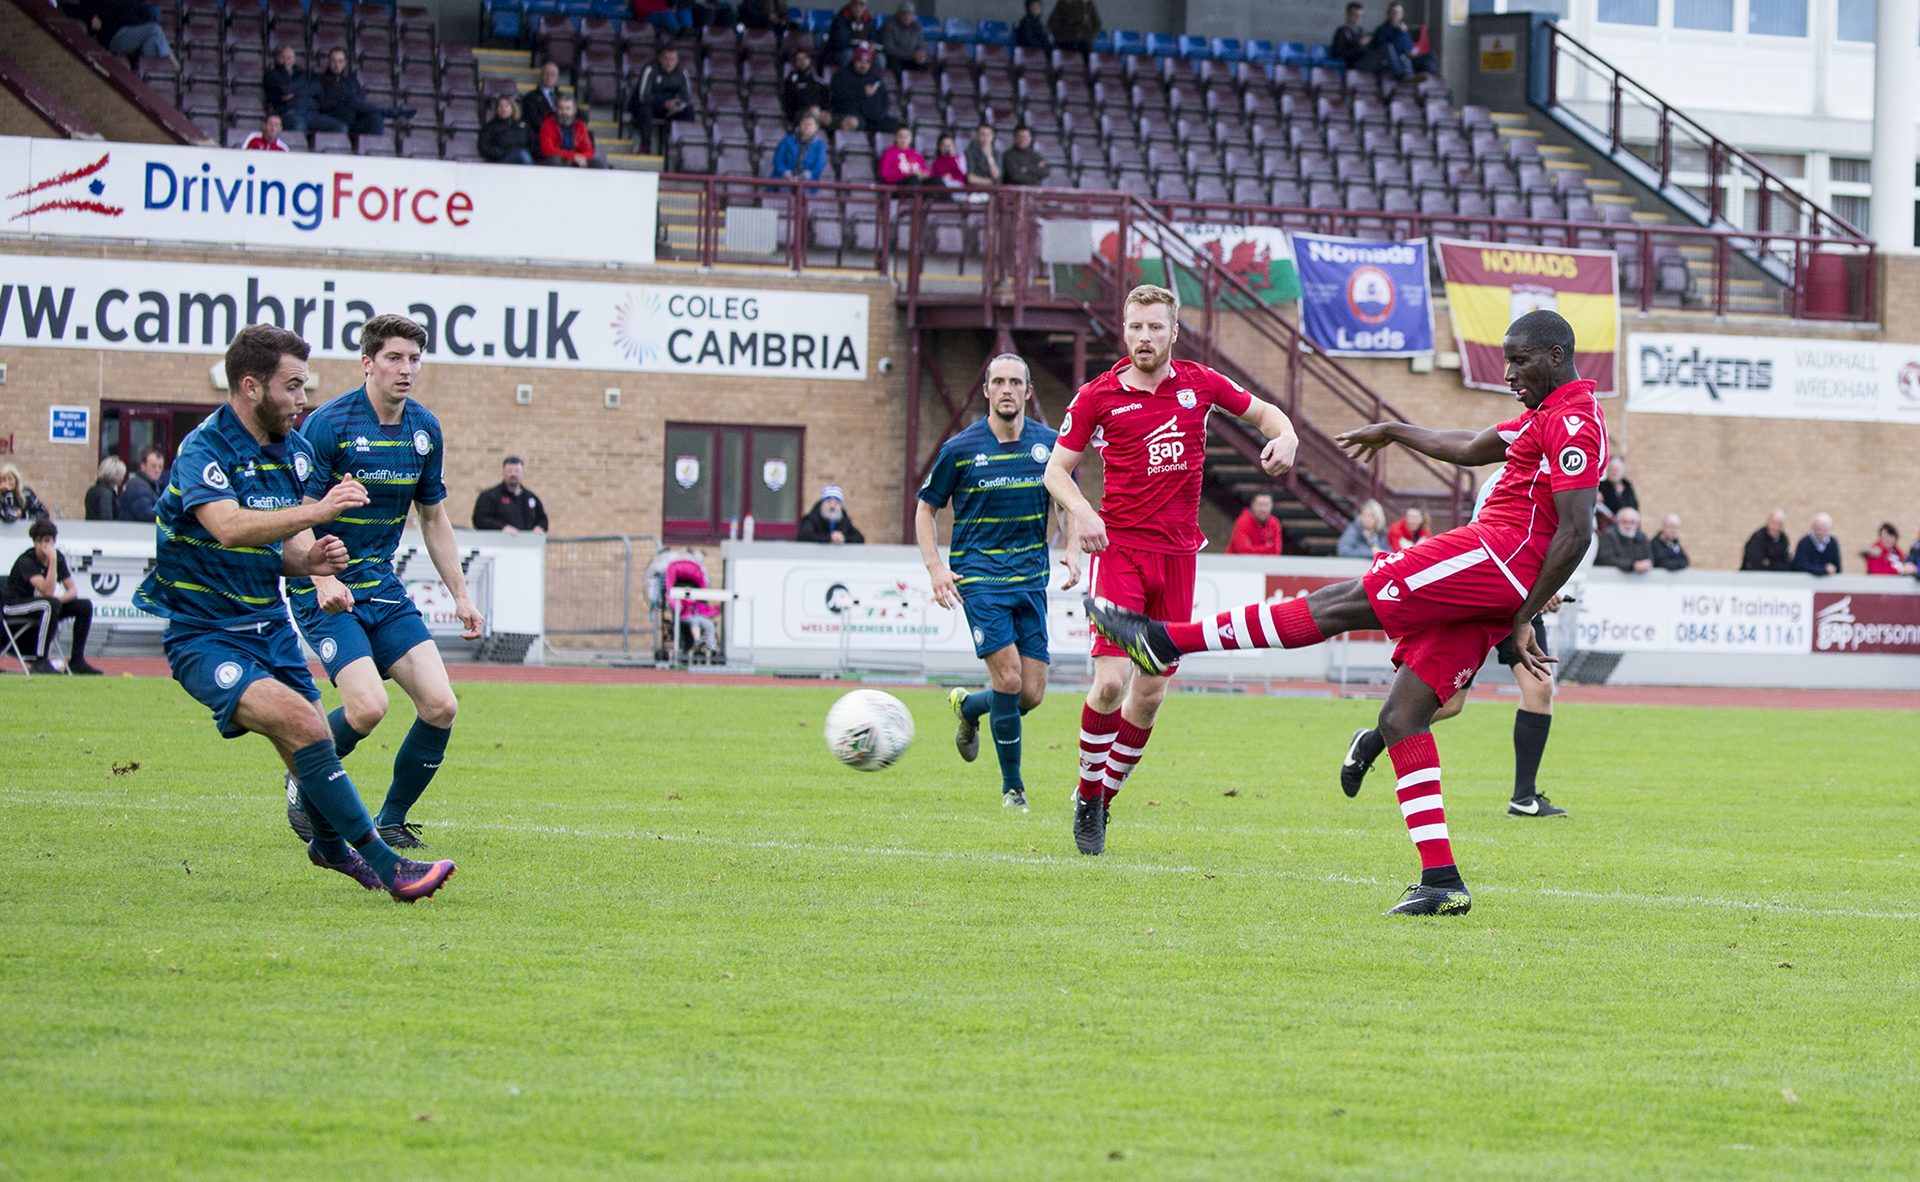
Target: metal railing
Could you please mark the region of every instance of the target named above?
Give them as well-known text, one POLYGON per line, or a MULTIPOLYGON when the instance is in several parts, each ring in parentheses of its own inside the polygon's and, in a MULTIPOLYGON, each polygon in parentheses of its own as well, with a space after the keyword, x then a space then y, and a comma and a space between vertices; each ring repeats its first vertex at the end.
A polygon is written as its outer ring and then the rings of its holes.
POLYGON ((620 651, 631 652, 634 633, 650 634, 655 631, 643 601, 636 617, 632 592, 638 584, 644 597, 644 571, 659 547, 658 539, 650 536, 597 535, 547 539, 545 554, 545 629, 547 636, 618 636, 620 651))

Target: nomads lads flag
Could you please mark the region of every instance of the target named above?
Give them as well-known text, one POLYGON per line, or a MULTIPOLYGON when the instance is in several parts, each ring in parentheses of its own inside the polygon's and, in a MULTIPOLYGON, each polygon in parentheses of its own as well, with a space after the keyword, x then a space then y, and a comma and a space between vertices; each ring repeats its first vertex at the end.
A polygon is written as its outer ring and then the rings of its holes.
POLYGON ((1597 394, 1616 393, 1615 362, 1619 310, 1616 260, 1613 252, 1436 239, 1452 319, 1461 354, 1463 382, 1470 387, 1506 391, 1502 342, 1509 324, 1520 316, 1537 308, 1556 311, 1570 322, 1576 338, 1575 363, 1582 377, 1595 381, 1597 394))

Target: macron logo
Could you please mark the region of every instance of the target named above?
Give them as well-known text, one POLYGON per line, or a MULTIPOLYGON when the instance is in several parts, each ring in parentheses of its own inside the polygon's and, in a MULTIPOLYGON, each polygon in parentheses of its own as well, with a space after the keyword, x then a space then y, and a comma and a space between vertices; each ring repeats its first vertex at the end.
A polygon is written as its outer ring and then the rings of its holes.
POLYGON ((1379 593, 1379 598, 1389 602, 1398 602, 1402 596, 1398 584, 1390 582, 1383 587, 1379 593))
POLYGON ((1140 409, 1143 404, 1138 402, 1129 404, 1112 409, 1108 413, 1109 417, 1117 416, 1132 410, 1140 409))
POLYGON ((1584 424, 1582 420, 1576 416, 1570 415, 1563 417, 1563 422, 1569 435, 1572 436, 1578 434, 1584 424))

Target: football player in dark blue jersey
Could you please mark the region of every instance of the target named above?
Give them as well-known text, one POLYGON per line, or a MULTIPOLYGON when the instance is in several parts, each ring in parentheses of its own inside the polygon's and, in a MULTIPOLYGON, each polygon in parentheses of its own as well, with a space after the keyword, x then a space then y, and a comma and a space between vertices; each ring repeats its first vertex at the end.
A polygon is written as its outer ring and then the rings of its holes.
MULTIPOLYGON (((360 331, 365 384, 308 414, 300 432, 314 449, 315 466, 306 483, 306 499, 317 502, 339 483, 356 482, 366 488, 369 502, 363 509, 343 514, 316 531, 343 541, 350 560, 344 573, 289 582, 294 618, 341 694, 343 704, 328 716, 336 750, 343 759, 381 722, 390 704, 383 679, 396 681, 414 702, 416 719, 395 755, 391 785, 375 823, 382 838, 396 849, 426 848, 408 814, 442 763, 458 705, 439 651, 392 563, 410 508, 418 512, 427 554, 453 598, 464 639, 479 638, 485 622, 469 596, 446 504, 442 432, 435 416, 410 396, 421 369, 426 330, 403 315, 374 316, 360 331)), ((309 825, 295 784, 288 782, 289 823, 304 840, 309 825)))
MULTIPOLYGON (((937 602, 946 608, 963 607, 977 654, 987 664, 991 689, 969 694, 965 689, 953 689, 948 699, 959 720, 955 745, 969 763, 978 755, 980 717, 988 716, 1002 773, 1003 806, 1028 809, 1020 768, 1022 716, 1040 704, 1046 689, 1049 657, 1047 607, 1049 495, 1042 482, 1057 432, 1024 416, 1031 383, 1030 369, 1021 357, 1010 353, 991 359, 983 386, 989 415, 945 441, 919 494, 915 530, 937 602), (953 508, 952 545, 944 561, 938 550, 935 511, 951 502, 953 508)), ((1079 582, 1079 552, 1071 535, 1065 539, 1060 562, 1067 568, 1062 591, 1079 582)), ((1071 533, 1071 518, 1061 513, 1063 526, 1071 533)))
POLYGON ((318 500, 303 497, 316 457, 292 424, 304 404, 309 347, 299 336, 274 326, 251 324, 237 333, 224 358, 230 400, 183 440, 172 474, 156 505, 157 564, 135 595, 138 606, 169 621, 163 643, 172 674, 192 696, 211 709, 224 738, 255 731, 271 739, 300 790, 301 808, 312 820, 307 854, 315 865, 347 875, 367 889, 386 889, 401 902, 430 896, 454 874, 454 862, 423 863, 401 858, 380 836, 336 754, 325 716, 280 595, 280 577, 330 577, 348 568, 348 548, 336 537, 316 537, 313 529, 369 504, 368 490, 352 479, 340 481, 318 500))

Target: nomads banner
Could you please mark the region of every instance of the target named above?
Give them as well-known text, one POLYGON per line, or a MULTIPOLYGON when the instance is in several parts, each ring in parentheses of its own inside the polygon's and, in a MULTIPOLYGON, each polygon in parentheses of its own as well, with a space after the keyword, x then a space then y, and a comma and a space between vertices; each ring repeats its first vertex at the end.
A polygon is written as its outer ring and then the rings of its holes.
POLYGON ((867 377, 868 296, 790 289, 694 287, 303 268, 283 268, 0 254, 0 346, 220 354, 243 324, 272 322, 305 338, 319 357, 357 357, 359 327, 378 313, 405 313, 426 327, 426 360, 435 363, 859 381, 867 377))
POLYGON ((1537 309, 1554 310, 1570 322, 1576 338, 1575 362, 1582 377, 1595 381, 1597 394, 1617 393, 1615 354, 1620 330, 1616 259, 1612 252, 1435 239, 1462 361, 1462 378, 1466 386, 1507 392, 1502 344, 1508 326, 1521 315, 1537 309))
POLYGON ((658 181, 657 173, 504 167, 490 164, 0 136, 0 232, 87 238, 316 248, 363 253, 639 264, 653 263, 658 181))
POLYGON ((1325 353, 1342 356, 1407 357, 1433 352, 1432 306, 1428 275, 1428 247, 1425 238, 1406 242, 1382 242, 1332 237, 1296 232, 1291 235, 1301 291, 1301 320, 1307 337, 1325 353))

